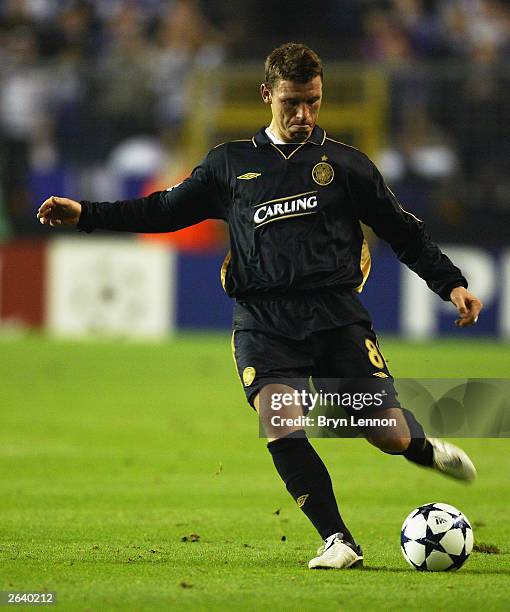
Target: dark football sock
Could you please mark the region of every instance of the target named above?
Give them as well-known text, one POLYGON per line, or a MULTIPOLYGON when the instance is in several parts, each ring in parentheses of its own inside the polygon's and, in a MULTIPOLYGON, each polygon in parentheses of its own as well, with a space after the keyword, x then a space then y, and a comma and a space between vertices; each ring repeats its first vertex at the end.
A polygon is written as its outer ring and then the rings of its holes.
POLYGON ((334 494, 331 480, 326 467, 306 437, 304 431, 300 431, 289 436, 272 441, 267 445, 276 468, 290 493, 299 506, 315 527, 323 539, 341 531, 345 540, 354 543, 352 536, 341 518, 334 494), (295 437, 298 432, 299 436, 295 437))
POLYGON ((401 409, 407 422, 411 436, 411 440, 409 446, 405 451, 397 453, 388 453, 391 454, 400 454, 410 461, 422 466, 432 467, 433 463, 433 448, 426 435, 421 425, 409 410, 401 409))
POLYGON ((402 453, 404 457, 410 461, 423 466, 432 467, 433 461, 433 447, 427 438, 412 438, 408 448, 402 453))
POLYGON ((415 418, 412 412, 406 409, 403 409, 404 416, 406 419, 411 435, 411 441, 409 446, 403 454, 406 459, 419 465, 428 467, 432 467, 433 463, 433 448, 431 444, 428 440, 422 426, 415 418))

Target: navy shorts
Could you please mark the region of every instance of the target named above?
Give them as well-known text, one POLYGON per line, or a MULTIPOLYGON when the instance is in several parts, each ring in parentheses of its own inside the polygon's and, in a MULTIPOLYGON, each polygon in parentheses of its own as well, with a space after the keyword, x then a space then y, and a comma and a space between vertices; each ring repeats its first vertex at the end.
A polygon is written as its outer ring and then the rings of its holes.
POLYGON ((273 330, 233 328, 232 349, 239 376, 248 401, 253 407, 253 401, 262 388, 271 383, 285 384, 294 389, 309 389, 310 379, 315 390, 335 393, 344 391, 353 392, 372 392, 383 389, 383 402, 374 407, 372 412, 387 408, 400 407, 392 378, 380 349, 370 322, 359 321, 331 329, 309 332, 302 338, 296 339, 276 334, 273 330))

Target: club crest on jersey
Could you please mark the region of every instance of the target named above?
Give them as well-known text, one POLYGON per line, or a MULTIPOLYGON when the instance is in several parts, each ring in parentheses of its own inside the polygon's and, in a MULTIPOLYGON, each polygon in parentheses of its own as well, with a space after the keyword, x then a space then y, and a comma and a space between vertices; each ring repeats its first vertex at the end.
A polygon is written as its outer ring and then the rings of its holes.
POLYGON ((307 192, 283 197, 260 203, 254 207, 253 220, 256 228, 266 224, 270 222, 300 216, 316 213, 318 204, 317 191, 307 192))
POLYGON ((316 163, 312 170, 312 177, 315 183, 322 186, 326 186, 332 182, 334 177, 334 170, 332 166, 326 161, 323 161, 316 163))

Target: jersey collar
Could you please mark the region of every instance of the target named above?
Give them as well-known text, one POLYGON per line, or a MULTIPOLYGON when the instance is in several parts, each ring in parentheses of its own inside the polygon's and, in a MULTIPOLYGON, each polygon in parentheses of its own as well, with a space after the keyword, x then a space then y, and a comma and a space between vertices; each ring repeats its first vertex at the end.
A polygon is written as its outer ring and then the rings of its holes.
MULTIPOLYGON (((323 145, 326 137, 326 133, 323 129, 316 125, 310 136, 304 144, 308 144, 308 143, 320 146, 323 145)), ((261 147, 266 146, 272 144, 265 131, 266 127, 262 127, 252 139, 252 141, 255 147, 261 147)))

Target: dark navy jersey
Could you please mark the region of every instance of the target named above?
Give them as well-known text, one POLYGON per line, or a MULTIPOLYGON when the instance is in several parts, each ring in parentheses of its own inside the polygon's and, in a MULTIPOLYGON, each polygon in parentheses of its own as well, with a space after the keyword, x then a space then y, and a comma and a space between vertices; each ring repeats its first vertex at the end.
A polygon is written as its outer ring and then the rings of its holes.
POLYGON ((389 243, 399 259, 426 281, 430 288, 447 301, 454 286, 468 286, 465 278, 429 237, 422 221, 403 209, 369 158, 359 150, 327 137, 325 131, 316 126, 306 143, 298 145, 274 145, 262 128, 253 139, 225 143, 212 149, 188 179, 167 191, 155 192, 147 197, 110 203, 84 202, 78 228, 88 232, 99 229, 139 232, 172 232, 208 219, 222 219, 229 224, 230 249, 221 271, 223 285, 228 295, 241 300, 348 290, 361 290, 370 270, 370 254, 359 222, 369 225, 378 236, 389 243))

